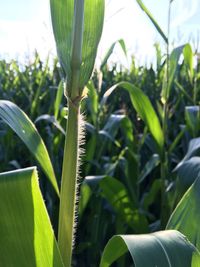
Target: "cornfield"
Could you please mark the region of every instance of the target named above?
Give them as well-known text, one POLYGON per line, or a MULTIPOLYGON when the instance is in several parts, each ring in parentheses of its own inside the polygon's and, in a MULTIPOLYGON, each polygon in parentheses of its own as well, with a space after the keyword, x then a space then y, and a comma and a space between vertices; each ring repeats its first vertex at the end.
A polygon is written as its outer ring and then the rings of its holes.
POLYGON ((0 60, 0 149, 0 218, 0 267, 32 267, 108 266, 163 267, 167 266, 180 267, 200 267, 200 233, 199 229, 200 215, 199 202, 200 194, 200 63, 198 51, 194 50, 189 42, 169 51, 169 36, 164 33, 149 11, 140 0, 136 0, 156 28, 166 44, 166 51, 162 53, 159 43, 155 44, 156 66, 143 66, 136 64, 134 56, 128 69, 118 64, 108 65, 108 61, 118 43, 127 57, 126 43, 121 39, 116 42, 109 48, 99 68, 93 70, 98 44, 102 33, 104 14, 104 0, 50 0, 51 16, 58 56, 52 64, 40 60, 40 56, 36 53, 33 62, 22 66, 15 60, 9 61, 0 60))

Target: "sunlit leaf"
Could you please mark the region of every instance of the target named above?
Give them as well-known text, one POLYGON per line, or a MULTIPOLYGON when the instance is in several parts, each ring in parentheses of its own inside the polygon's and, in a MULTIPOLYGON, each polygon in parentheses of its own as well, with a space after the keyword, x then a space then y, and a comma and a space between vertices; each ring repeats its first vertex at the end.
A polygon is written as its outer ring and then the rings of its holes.
POLYGON ((134 85, 128 82, 121 82, 117 84, 116 84, 106 91, 106 92, 103 97, 101 102, 101 106, 103 106, 107 101, 108 97, 118 88, 122 88, 128 91, 132 102, 133 106, 143 121, 144 121, 152 135, 153 136, 158 148, 159 153, 161 153, 163 149, 164 141, 163 131, 162 131, 160 123, 157 115, 148 97, 138 88, 134 85))
POLYGON ((56 179, 49 155, 45 145, 42 139, 34 125, 25 113, 17 106, 13 103, 5 100, 0 100, 0 117, 20 138, 25 144, 30 151, 34 156, 41 166, 43 170, 49 179, 49 180, 58 194, 59 194, 59 191, 56 179))
POLYGON ((200 267, 200 264, 199 253, 194 253, 193 255, 192 262, 192 266, 190 267, 200 267))
POLYGON ((194 73, 193 58, 193 53, 192 48, 190 44, 186 44, 183 51, 184 59, 186 65, 188 69, 188 73, 190 80, 191 83, 193 83, 194 73))
POLYGON ((200 219, 200 211, 199 207, 200 199, 200 178, 198 178, 185 194, 177 206, 175 210, 171 216, 167 225, 167 229, 175 229, 179 231, 185 235, 190 241, 192 243, 196 246, 199 251, 200 249, 200 229, 199 225, 200 219))
POLYGON ((18 267, 25 267, 29 266, 38 267, 64 267, 61 258, 50 222, 39 187, 36 168, 29 168, 0 174, 0 237, 0 266, 9 267, 13 266, 18 267))
POLYGON ((104 178, 99 180, 99 186, 102 190, 102 195, 105 197, 116 212, 124 222, 125 223, 135 231, 140 232, 147 232, 148 230, 148 224, 146 219, 144 215, 140 213, 136 206, 138 204, 131 201, 131 200, 128 194, 128 192, 125 186, 121 182, 114 178, 110 177, 106 177, 104 178))
POLYGON ((74 23, 75 17, 74 10, 74 6, 77 1, 75 0, 51 0, 51 15, 53 28, 59 59, 64 70, 67 76, 67 83, 70 84, 72 77, 72 56, 75 45, 79 46, 81 50, 81 62, 80 71, 79 88, 83 89, 83 88, 87 83, 91 75, 94 66, 94 62, 96 57, 97 47, 101 36, 104 18, 104 0, 84 0, 84 12, 83 39, 81 44, 74 43, 74 37, 76 29, 74 23))

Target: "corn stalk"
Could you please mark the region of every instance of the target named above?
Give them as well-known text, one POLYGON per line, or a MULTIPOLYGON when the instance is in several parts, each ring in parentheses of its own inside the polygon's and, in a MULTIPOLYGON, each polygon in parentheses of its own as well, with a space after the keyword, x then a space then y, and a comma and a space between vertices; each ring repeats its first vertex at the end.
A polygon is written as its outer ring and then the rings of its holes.
POLYGON ((75 218, 77 198, 77 183, 79 160, 79 151, 81 123, 80 108, 81 100, 85 97, 84 88, 92 73, 98 45, 102 31, 104 12, 104 0, 55 0, 51 0, 51 14, 54 33, 59 59, 64 72, 66 75, 66 84, 65 95, 68 101, 68 117, 64 153, 62 175, 60 201, 58 240, 58 244, 66 267, 70 267, 72 263, 72 254, 74 234, 75 218))

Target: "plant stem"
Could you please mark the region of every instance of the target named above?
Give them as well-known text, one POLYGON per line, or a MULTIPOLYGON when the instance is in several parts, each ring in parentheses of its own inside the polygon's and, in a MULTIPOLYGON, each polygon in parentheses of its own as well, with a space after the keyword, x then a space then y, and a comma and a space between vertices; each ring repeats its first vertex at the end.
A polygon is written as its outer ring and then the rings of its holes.
POLYGON ((81 91, 79 87, 80 77, 80 70, 82 62, 82 47, 84 24, 84 0, 75 0, 74 4, 73 39, 71 61, 71 66, 72 76, 67 88, 66 89, 66 95, 68 99, 68 115, 67 130, 65 140, 64 156, 63 161, 62 177, 60 199, 59 223, 58 236, 58 243, 65 267, 71 267, 75 221, 75 217, 77 197, 77 180, 78 170, 79 148, 80 113, 81 91))
POLYGON ((79 101, 76 105, 69 101, 68 106, 68 116, 67 129, 65 143, 63 163, 62 178, 60 201, 59 225, 58 238, 58 243, 63 260, 66 267, 71 267, 72 258, 73 240, 74 231, 75 213, 77 193, 77 180, 78 164, 79 134, 80 106, 79 101))
POLYGON ((165 191, 166 185, 165 183, 168 177, 168 164, 167 153, 165 153, 164 156, 163 161, 161 163, 161 178, 162 182, 161 195, 161 229, 165 229, 169 216, 169 209, 168 205, 167 196, 165 191))
MULTIPOLYGON (((162 120, 163 131, 165 143, 165 147, 167 147, 168 135, 168 110, 169 90, 169 86, 170 66, 170 53, 169 49, 170 41, 170 32, 171 12, 171 5, 173 0, 169 0, 168 13, 167 37, 168 39, 166 50, 167 50, 167 57, 166 62, 167 68, 166 77, 167 81, 166 85, 167 91, 166 97, 163 109, 163 122, 162 120)), ((167 222, 168 216, 168 206, 166 194, 165 189, 165 183, 167 179, 169 166, 168 165, 168 153, 163 150, 163 153, 161 161, 161 178, 162 182, 161 197, 161 228, 165 228, 167 222)))

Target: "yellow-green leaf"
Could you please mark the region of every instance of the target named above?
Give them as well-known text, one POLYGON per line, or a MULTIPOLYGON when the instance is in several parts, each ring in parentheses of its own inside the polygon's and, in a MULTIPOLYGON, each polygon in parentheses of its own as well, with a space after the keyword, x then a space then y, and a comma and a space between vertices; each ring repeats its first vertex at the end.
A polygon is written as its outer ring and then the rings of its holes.
POLYGON ((29 168, 0 174, 0 266, 5 267, 64 267, 53 231, 42 197, 39 187, 37 172, 35 167, 29 168))
POLYGON ((197 178, 195 182, 193 184, 188 190, 183 197, 177 206, 170 218, 167 227, 167 229, 175 229, 179 231, 185 235, 190 241, 192 243, 196 246, 199 251, 200 249, 200 229, 199 225, 200 219, 200 211, 199 207, 200 199, 200 178, 197 178))

